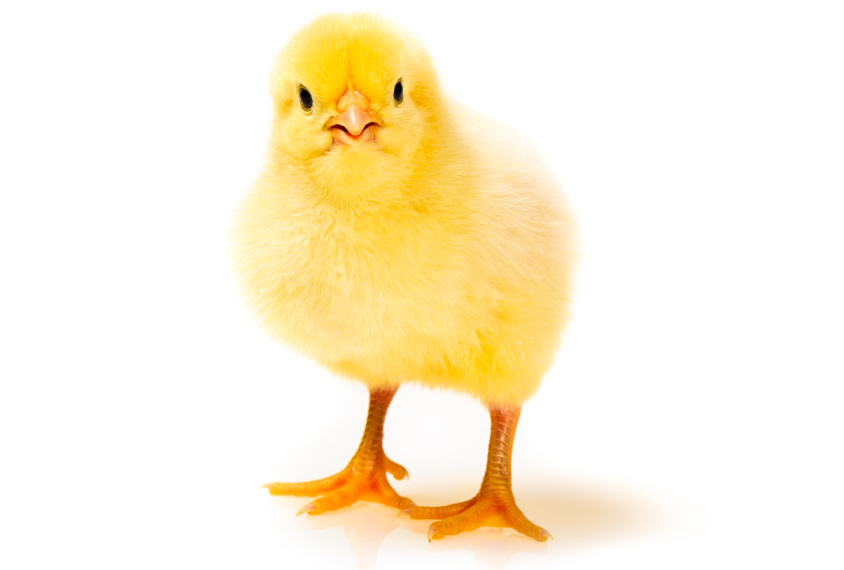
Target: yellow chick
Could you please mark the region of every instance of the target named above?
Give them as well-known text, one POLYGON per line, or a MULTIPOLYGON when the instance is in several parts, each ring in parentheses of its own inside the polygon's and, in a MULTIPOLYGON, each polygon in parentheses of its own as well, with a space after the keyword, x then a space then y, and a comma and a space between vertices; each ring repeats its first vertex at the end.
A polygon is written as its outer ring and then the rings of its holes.
POLYGON ((268 164, 236 213, 233 234, 236 268, 248 303, 267 332, 336 373, 361 381, 371 391, 368 418, 360 447, 345 469, 325 479, 302 483, 271 483, 266 486, 272 494, 323 495, 299 511, 313 515, 347 506, 363 498, 402 509, 412 518, 442 519, 430 525, 429 540, 485 526, 507 526, 542 542, 551 535, 528 520, 516 506, 511 487, 511 451, 522 404, 536 391, 558 348, 570 304, 575 239, 573 222, 558 188, 536 149, 512 130, 458 106, 442 94, 429 54, 408 33, 376 16, 359 14, 322 16, 298 31, 277 58, 271 81, 275 115, 268 164), (382 439, 385 415, 397 388, 405 382, 458 391, 479 398, 491 413, 491 433, 486 471, 478 495, 462 503, 441 507, 420 507, 395 492, 385 474, 402 479, 408 472, 383 454, 382 439))

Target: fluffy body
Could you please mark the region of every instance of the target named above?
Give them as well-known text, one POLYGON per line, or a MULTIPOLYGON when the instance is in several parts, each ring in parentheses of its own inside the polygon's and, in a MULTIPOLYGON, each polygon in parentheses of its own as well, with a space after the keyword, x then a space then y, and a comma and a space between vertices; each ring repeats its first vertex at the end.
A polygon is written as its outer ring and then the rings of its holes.
POLYGON ((233 225, 234 256, 244 296, 268 333, 333 371, 377 389, 408 382, 459 391, 480 398, 489 408, 521 404, 536 391, 556 352, 568 317, 575 246, 573 219, 538 149, 512 130, 454 104, 442 95, 427 52, 405 32, 371 15, 324 16, 298 32, 278 58, 272 80, 275 109, 274 129, 267 167, 244 199, 233 225), (324 120, 338 111, 333 105, 350 85, 368 97, 372 111, 384 121, 376 142, 353 147, 333 145, 324 120), (307 86, 316 101, 308 114, 296 97, 298 85, 307 86), (398 77, 404 82, 404 101, 397 106, 391 95, 398 77))

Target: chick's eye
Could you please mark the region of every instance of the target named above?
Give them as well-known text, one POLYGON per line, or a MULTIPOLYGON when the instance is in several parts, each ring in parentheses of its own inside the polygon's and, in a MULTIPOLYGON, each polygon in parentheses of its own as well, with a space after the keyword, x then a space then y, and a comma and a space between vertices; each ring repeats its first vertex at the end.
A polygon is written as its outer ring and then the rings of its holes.
POLYGON ((400 104, 403 99, 403 88, 402 81, 403 80, 399 79, 395 86, 393 95, 396 102, 396 104, 400 104))
POLYGON ((300 85, 299 88, 299 96, 302 107, 307 110, 311 109, 313 105, 313 99, 311 94, 305 87, 300 85))

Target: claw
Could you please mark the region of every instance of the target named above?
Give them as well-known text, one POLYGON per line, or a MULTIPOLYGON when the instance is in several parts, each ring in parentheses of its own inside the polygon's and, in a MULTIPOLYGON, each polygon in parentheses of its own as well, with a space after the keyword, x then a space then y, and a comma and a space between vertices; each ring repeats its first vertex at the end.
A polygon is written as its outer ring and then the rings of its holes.
POLYGON ((413 507, 409 508, 402 510, 399 511, 396 516, 398 517, 402 515, 405 515, 410 516, 410 514, 413 509, 413 507))
POLYGON ((431 542, 433 537, 435 533, 434 525, 432 524, 428 531, 428 542, 431 542))
POLYGON ((552 541, 553 539, 553 537, 550 532, 544 529, 542 529, 540 533, 540 535, 551 539, 552 541))
POLYGON ((296 516, 298 516, 304 513, 308 513, 316 509, 316 506, 314 502, 311 502, 300 509, 296 514, 296 516))

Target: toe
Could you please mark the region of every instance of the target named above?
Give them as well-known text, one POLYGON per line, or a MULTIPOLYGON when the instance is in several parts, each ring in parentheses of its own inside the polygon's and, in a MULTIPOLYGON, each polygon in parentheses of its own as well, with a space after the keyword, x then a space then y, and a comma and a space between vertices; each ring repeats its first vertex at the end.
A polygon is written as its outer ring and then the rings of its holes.
POLYGON ((375 486, 379 496, 380 502, 385 505, 404 510, 416 507, 415 503, 411 500, 405 497, 400 496, 392 487, 387 480, 385 475, 377 479, 375 486))
POLYGON ((454 535, 466 531, 473 530, 485 525, 482 514, 479 509, 471 507, 461 513, 433 523, 429 529, 428 536, 429 541, 433 540, 437 540, 449 535, 454 535))
POLYGON ((354 504, 358 499, 358 494, 353 492, 350 489, 344 488, 343 489, 332 492, 314 501, 305 507, 300 512, 306 512, 310 515, 317 515, 324 512, 336 510, 354 504))
POLYGON ((388 457, 384 456, 384 466, 385 470, 393 476, 397 480, 401 480, 409 477, 408 471, 401 465, 389 459, 388 457))
POLYGON ((408 513, 411 519, 441 519, 459 514, 475 504, 477 499, 476 497, 469 500, 459 503, 438 507, 415 507, 408 513))
POLYGON ((536 525, 529 520, 525 516, 518 507, 515 506, 508 509, 505 516, 510 527, 519 532, 529 537, 541 542, 546 542, 548 538, 552 538, 550 532, 536 525))
POLYGON ((270 494, 275 495, 314 496, 326 493, 334 490, 342 486, 346 477, 345 472, 341 472, 326 478, 307 482, 293 483, 274 482, 262 485, 261 488, 267 488, 270 494))

